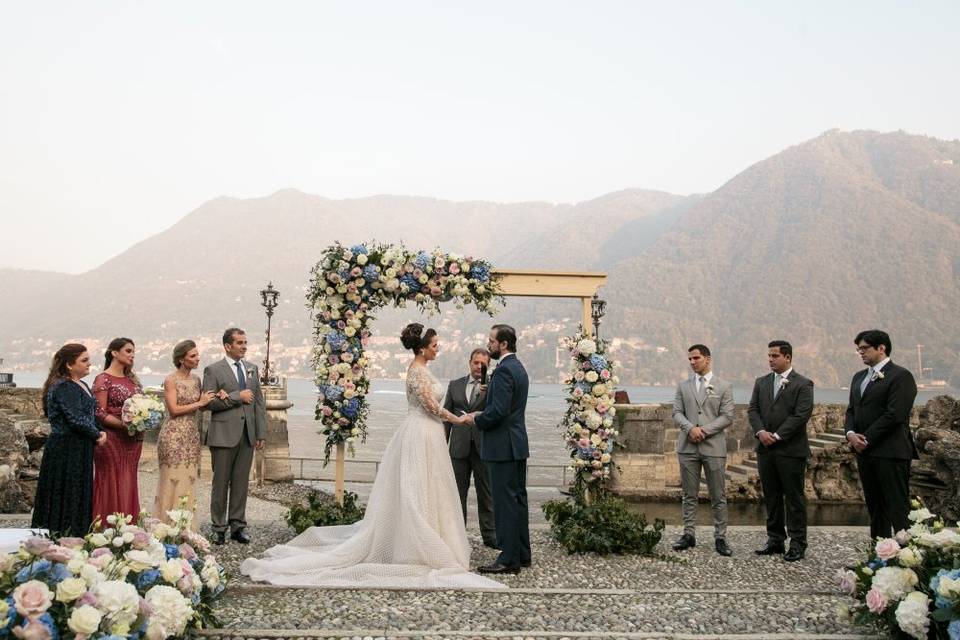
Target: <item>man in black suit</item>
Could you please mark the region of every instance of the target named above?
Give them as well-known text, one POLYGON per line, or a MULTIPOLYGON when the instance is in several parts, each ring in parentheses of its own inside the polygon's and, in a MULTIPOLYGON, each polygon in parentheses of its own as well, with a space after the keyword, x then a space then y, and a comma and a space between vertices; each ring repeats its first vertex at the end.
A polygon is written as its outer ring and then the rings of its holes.
POLYGON ((526 488, 526 462, 530 455, 525 424, 525 412, 529 383, 525 369, 516 356, 516 332, 511 326, 499 324, 491 329, 488 342, 488 350, 492 358, 499 360, 499 364, 490 379, 484 411, 470 414, 470 422, 482 431, 481 456, 490 474, 495 516, 496 539, 501 551, 495 562, 478 568, 480 573, 519 573, 521 567, 529 567, 531 562, 528 503, 526 488))
POLYGON ((911 460, 918 457, 909 425, 909 421, 917 392, 917 386, 911 372, 891 362, 892 345, 888 333, 878 330, 868 330, 856 335, 855 344, 863 362, 868 368, 855 374, 850 385, 850 396, 845 422, 847 440, 857 453, 857 463, 865 500, 870 517, 871 538, 889 537, 896 532, 910 527, 908 516, 910 508, 909 480, 911 460))
POLYGON ((768 344, 768 363, 772 373, 756 379, 748 411, 749 422, 758 441, 756 447, 758 467, 767 513, 766 527, 767 537, 766 546, 755 551, 759 555, 784 554, 785 561, 797 561, 804 557, 807 544, 807 526, 804 478, 809 449, 806 425, 812 413, 814 400, 814 383, 798 373, 792 367, 792 347, 788 341, 776 340, 768 344), (785 548, 786 532, 790 537, 789 552, 785 548))
MULTIPOLYGON (((484 544, 491 548, 497 548, 493 502, 488 471, 480 456, 482 433, 474 426, 463 425, 458 427, 445 423, 449 452, 459 492, 465 523, 467 519, 467 503, 472 473, 477 496, 479 524, 484 544)), ((455 415, 483 410, 486 400, 486 387, 485 372, 491 359, 486 349, 478 348, 471 353, 469 364, 470 371, 469 375, 453 380, 449 383, 445 397, 444 408, 455 415)))

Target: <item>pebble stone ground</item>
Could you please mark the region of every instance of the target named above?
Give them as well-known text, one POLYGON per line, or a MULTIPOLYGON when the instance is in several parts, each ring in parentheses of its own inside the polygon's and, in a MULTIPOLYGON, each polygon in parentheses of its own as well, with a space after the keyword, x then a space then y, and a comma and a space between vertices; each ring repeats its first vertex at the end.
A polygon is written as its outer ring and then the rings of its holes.
MULTIPOLYGON (((851 563, 869 540, 865 528, 811 528, 808 558, 798 563, 784 563, 780 557, 757 557, 753 552, 766 538, 761 527, 731 527, 727 535, 735 556, 726 559, 713 552, 711 528, 699 527, 697 548, 679 554, 669 550, 669 542, 679 531, 669 526, 660 547, 663 557, 569 555, 550 539, 546 525, 532 524, 533 566, 517 576, 506 576, 501 580, 510 591, 295 589, 253 583, 237 571, 242 560, 295 535, 282 520, 285 509, 279 502, 304 491, 287 486, 262 489, 247 505, 252 545, 228 544, 215 551, 232 577, 229 589, 216 608, 223 628, 204 631, 204 636, 233 640, 296 638, 708 638, 727 639, 782 638, 835 639, 884 637, 872 628, 855 627, 837 617, 837 608, 850 602, 836 592, 832 576, 840 566, 851 563)), ((478 531, 470 529, 474 566, 491 561, 496 553, 482 546, 478 531)), ((141 498, 146 505, 156 479, 147 469, 141 476, 141 498)), ((197 505, 201 531, 209 534, 205 504, 197 505)), ((4 517, 0 526, 23 526, 24 522, 4 517)), ((207 496, 204 482, 197 494, 207 496)))

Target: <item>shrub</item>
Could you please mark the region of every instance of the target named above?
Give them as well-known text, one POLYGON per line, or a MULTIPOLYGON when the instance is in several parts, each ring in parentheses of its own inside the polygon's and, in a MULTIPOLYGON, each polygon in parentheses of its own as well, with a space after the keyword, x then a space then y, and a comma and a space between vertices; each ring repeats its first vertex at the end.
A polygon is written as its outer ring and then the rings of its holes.
POLYGON ((359 501, 357 494, 348 491, 344 493, 344 498, 342 506, 331 496, 314 490, 308 497, 306 505, 296 504, 291 506, 286 517, 287 523, 300 533, 312 526, 324 526, 352 524, 362 519, 366 509, 359 501))
POLYGON ((623 500, 607 492, 599 492, 590 503, 581 499, 549 501, 543 505, 543 511, 550 525, 552 536, 570 553, 594 552, 601 554, 638 554, 648 556, 655 555, 654 551, 661 538, 665 524, 663 520, 656 519, 653 525, 648 525, 644 514, 631 511, 623 500))

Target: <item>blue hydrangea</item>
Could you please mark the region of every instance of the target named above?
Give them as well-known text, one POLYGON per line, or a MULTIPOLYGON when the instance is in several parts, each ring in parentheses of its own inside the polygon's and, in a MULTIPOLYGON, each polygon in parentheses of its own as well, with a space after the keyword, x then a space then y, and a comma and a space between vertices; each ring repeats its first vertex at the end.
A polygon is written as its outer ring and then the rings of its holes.
POLYGON ((369 264, 363 268, 363 275, 364 279, 368 282, 372 282, 376 281, 379 277, 379 268, 374 265, 369 264))
POLYGON ((431 255, 421 250, 413 260, 414 265, 422 270, 426 270, 432 263, 432 259, 431 255))
POLYGON ((341 413, 350 419, 355 418, 359 410, 359 402, 357 398, 351 398, 344 403, 341 408, 341 413))
POLYGON ((72 577, 71 573, 63 563, 54 563, 45 559, 40 559, 24 567, 15 575, 15 582, 19 584, 26 582, 36 576, 41 574, 45 574, 55 582, 59 582, 67 578, 72 577))
POLYGON ((6 619, 3 626, 0 629, 0 635, 4 634, 12 627, 17 616, 17 613, 12 595, 5 599, 8 606, 8 611, 6 619))
POLYGON ((342 350, 348 339, 346 336, 338 331, 327 333, 326 337, 327 343, 330 347, 332 351, 338 352, 342 350))
POLYGON ((343 388, 337 385, 321 384, 319 388, 320 393, 324 396, 327 401, 338 401, 342 396, 343 392, 343 388))
POLYGON ((950 640, 960 640, 960 619, 950 622, 947 629, 950 640))
POLYGON ((367 247, 363 245, 355 245, 350 247, 350 251, 356 256, 357 255, 363 254, 365 255, 369 253, 367 247))
POLYGON ((180 554, 177 545, 164 543, 164 545, 167 559, 178 558, 180 554))
POLYGON ((22 626, 24 630, 32 624, 41 624, 47 628, 50 634, 51 640, 59 640, 59 634, 55 623, 52 617, 49 613, 45 613, 34 622, 27 620, 23 621, 22 626))
POLYGON ((160 571, 156 569, 149 569, 144 571, 137 576, 137 588, 141 590, 146 590, 158 581, 160 577, 160 571))
POLYGON ((490 273, 489 267, 485 264, 481 263, 472 263, 470 271, 470 277, 482 283, 486 283, 489 279, 490 273))
POLYGON ((409 289, 410 292, 417 292, 420 290, 421 286, 417 278, 411 274, 404 274, 399 280, 402 285, 406 285, 409 289))
POLYGON ((956 569, 949 571, 942 569, 929 581, 929 587, 932 593, 936 595, 935 604, 936 608, 949 608, 953 603, 939 594, 939 585, 941 577, 946 577, 955 580, 960 578, 960 569, 956 569))
POLYGON ((575 384, 575 389, 579 389, 586 395, 592 394, 592 386, 590 383, 583 381, 584 382, 579 382, 575 384))
POLYGON ((599 373, 601 371, 607 368, 608 364, 605 358, 601 355, 597 354, 592 354, 589 359, 590 364, 593 370, 599 373))

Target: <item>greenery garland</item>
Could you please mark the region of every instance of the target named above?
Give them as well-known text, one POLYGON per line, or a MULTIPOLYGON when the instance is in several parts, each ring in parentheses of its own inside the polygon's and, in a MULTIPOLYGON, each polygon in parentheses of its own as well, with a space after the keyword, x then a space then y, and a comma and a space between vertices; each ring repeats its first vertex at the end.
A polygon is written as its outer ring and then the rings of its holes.
POLYGON ((314 324, 314 358, 315 380, 320 393, 314 418, 323 424, 321 433, 326 436, 325 462, 329 462, 331 452, 336 444, 345 443, 353 456, 356 437, 365 442, 369 384, 366 373, 368 362, 364 355, 376 309, 390 304, 401 308, 412 302, 429 314, 437 312, 440 302, 453 301, 459 310, 469 303, 492 316, 503 302, 498 280, 489 262, 439 251, 411 251, 400 245, 368 243, 346 247, 338 242, 324 250, 322 259, 314 266, 307 298, 314 324))

